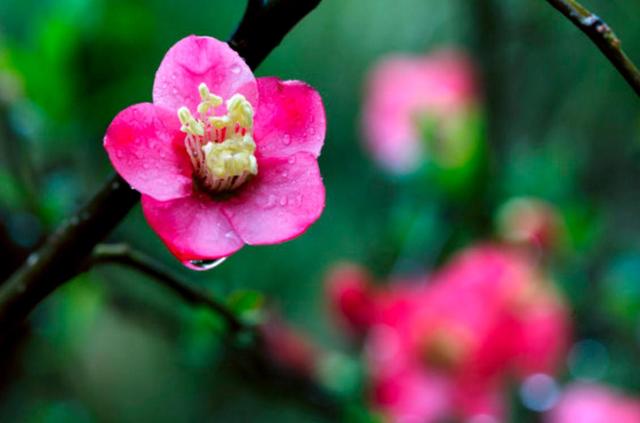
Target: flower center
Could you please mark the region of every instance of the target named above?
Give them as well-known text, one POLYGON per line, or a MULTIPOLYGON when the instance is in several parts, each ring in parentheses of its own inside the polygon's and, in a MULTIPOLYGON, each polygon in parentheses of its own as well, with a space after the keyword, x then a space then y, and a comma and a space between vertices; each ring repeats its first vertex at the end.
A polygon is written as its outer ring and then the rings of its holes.
POLYGON ((212 193, 220 193, 234 190, 242 185, 252 176, 257 174, 258 170, 257 162, 254 154, 256 146, 252 136, 254 109, 242 94, 234 95, 226 101, 227 114, 219 116, 214 114, 215 109, 223 103, 223 98, 211 93, 205 83, 201 83, 198 87, 201 99, 197 109, 198 117, 194 117, 187 107, 181 107, 178 111, 178 116, 182 125, 181 131, 185 133, 185 146, 190 158, 194 171, 194 175, 206 190, 212 193))

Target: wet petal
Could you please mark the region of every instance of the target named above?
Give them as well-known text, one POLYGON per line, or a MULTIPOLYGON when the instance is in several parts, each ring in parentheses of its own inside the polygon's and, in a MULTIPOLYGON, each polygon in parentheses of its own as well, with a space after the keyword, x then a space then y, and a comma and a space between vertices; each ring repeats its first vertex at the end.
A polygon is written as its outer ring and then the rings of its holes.
POLYGON ((206 260, 229 256, 241 248, 243 243, 230 224, 228 220, 221 210, 220 205, 204 195, 196 195, 180 199, 163 202, 157 201, 150 197, 142 195, 142 206, 144 214, 149 224, 159 236, 172 253, 181 261, 198 260, 206 260))
POLYGON ((299 153, 288 158, 271 158, 260 161, 258 175, 241 191, 223 206, 234 228, 245 243, 254 245, 280 243, 291 239, 303 233, 320 216, 325 204, 325 190, 315 157, 308 153, 299 153))
POLYGON ((308 152, 315 157, 319 155, 324 142, 326 130, 326 123, 325 112, 321 97, 316 90, 301 81, 281 81, 276 78, 257 78, 260 101, 255 118, 255 127, 254 136, 257 146, 257 154, 261 157, 287 157, 298 152, 308 152))
POLYGON ((192 168, 183 143, 184 134, 179 131, 179 122, 174 113, 149 103, 142 103, 129 107, 118 114, 108 128, 104 140, 104 146, 115 169, 133 188, 158 200, 167 200, 188 196, 192 191, 192 168))
POLYGON ((154 104, 161 105, 172 110, 177 110, 182 106, 187 106, 192 112, 196 111, 198 105, 201 100, 198 89, 199 84, 204 82, 213 93, 226 99, 237 93, 243 94, 253 105, 257 105, 257 91, 256 82, 251 70, 240 56, 224 42, 211 37, 191 35, 177 42, 167 53, 162 61, 156 74, 153 90, 153 96, 154 104))

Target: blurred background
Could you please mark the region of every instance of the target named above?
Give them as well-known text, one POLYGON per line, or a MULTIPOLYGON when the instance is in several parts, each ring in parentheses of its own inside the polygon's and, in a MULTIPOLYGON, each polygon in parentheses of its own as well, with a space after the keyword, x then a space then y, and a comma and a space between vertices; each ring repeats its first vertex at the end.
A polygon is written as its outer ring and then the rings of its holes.
MULTIPOLYGON (((337 324, 326 294, 326 273, 337 263, 347 261, 363 265, 378 281, 431 274, 460 249, 497 237, 501 206, 517 196, 543 199, 561 223, 561 240, 534 260, 550 277, 568 307, 572 329, 567 348, 554 376, 558 388, 578 379, 598 382, 640 399, 640 189, 640 110, 637 97, 593 45, 544 1, 326 0, 298 25, 255 73, 305 81, 321 92, 327 112, 327 135, 320 162, 327 193, 325 213, 304 236, 281 245, 243 249, 211 272, 191 272, 174 259, 146 223, 138 206, 109 238, 113 241, 126 242, 161 261, 184 279, 222 299, 252 297, 251 307, 269 307, 323 354, 316 382, 347 406, 347 419, 370 422, 383 417, 371 405, 365 359, 337 324), (463 149, 472 146, 451 172, 433 162, 409 173, 390 172, 368 150, 363 109, 372 88, 367 83, 371 71, 387 54, 427 55, 442 49, 466 52, 477 74, 473 117, 464 121, 463 149)), ((182 2, 173 0, 11 0, 0 2, 0 276, 6 277, 44 237, 99 188, 113 170, 101 145, 105 129, 117 112, 131 104, 150 100, 155 70, 168 47, 189 33, 228 39, 243 14, 245 2, 224 0, 182 2)), ((141 274, 123 267, 101 266, 72 281, 41 305, 16 340, 0 350, 0 421, 66 422, 121 421, 326 421, 328 415, 307 400, 274 387, 268 378, 251 376, 229 356, 219 321, 213 314, 187 306, 141 274)), ((640 60, 639 3, 619 0, 592 0, 584 2, 614 27, 631 57, 640 60)), ((515 381, 507 389, 509 421, 536 421, 556 403, 533 404, 515 381)))

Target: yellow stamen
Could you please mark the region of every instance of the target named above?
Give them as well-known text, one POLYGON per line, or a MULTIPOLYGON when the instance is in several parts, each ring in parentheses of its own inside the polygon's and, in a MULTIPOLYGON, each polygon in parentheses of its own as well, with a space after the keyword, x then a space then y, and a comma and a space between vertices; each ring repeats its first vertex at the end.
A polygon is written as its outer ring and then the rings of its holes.
POLYGON ((178 111, 178 117, 182 125, 181 130, 186 134, 185 145, 190 156, 194 170, 194 174, 203 184, 203 186, 214 193, 232 190, 240 186, 253 175, 257 174, 258 170, 257 161, 254 154, 256 146, 252 136, 254 111, 252 106, 242 94, 235 94, 226 101, 227 114, 220 116, 213 115, 214 109, 223 104, 223 98, 211 93, 204 82, 197 87, 202 101, 198 105, 199 118, 194 117, 187 107, 181 107, 178 111))

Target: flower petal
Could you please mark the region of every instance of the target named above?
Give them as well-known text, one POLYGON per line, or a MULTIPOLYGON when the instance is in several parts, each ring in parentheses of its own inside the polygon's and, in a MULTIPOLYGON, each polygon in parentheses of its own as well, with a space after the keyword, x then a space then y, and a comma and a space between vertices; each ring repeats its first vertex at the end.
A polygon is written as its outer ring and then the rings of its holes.
POLYGON ((243 243, 230 224, 227 218, 223 213, 219 204, 204 195, 197 195, 165 202, 157 201, 150 197, 142 195, 142 202, 143 212, 149 224, 159 236, 172 253, 181 261, 214 259, 231 255, 242 247, 243 243))
POLYGON ((324 142, 326 130, 326 123, 325 112, 321 97, 318 92, 308 85, 299 81, 281 81, 276 78, 257 78, 260 102, 256 112, 254 136, 257 146, 257 156, 262 157, 287 157, 298 152, 305 151, 316 157, 319 155, 324 142))
POLYGON ((311 154, 302 152, 288 158, 273 158, 260 160, 258 175, 241 191, 224 205, 224 209, 234 228, 245 243, 253 245, 281 243, 302 234, 320 216, 325 204, 325 191, 316 159, 311 154))
POLYGON ((237 93, 242 93, 252 104, 257 105, 257 89, 255 79, 251 70, 239 55, 224 42, 211 37, 191 35, 179 41, 169 49, 161 63, 156 74, 153 89, 153 102, 175 111, 184 105, 194 112, 201 100, 198 89, 199 84, 205 82, 212 93, 227 99, 237 93))
POLYGON ((131 186, 140 192, 159 200, 168 200, 188 196, 192 191, 192 168, 183 143, 184 135, 179 130, 179 121, 173 113, 149 103, 142 103, 129 107, 118 114, 108 128, 104 140, 104 146, 115 169, 131 186))

